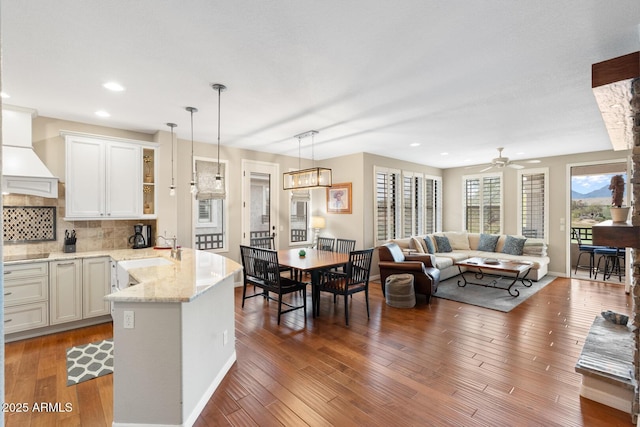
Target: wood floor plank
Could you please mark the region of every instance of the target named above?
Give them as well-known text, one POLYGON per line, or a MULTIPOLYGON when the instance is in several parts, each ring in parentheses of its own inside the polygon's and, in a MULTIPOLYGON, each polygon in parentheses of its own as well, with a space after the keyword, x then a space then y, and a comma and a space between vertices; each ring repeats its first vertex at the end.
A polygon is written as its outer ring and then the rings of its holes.
MULTIPOLYGON (((322 295, 320 317, 314 318, 299 311, 285 314, 277 326, 275 305, 254 297, 241 307, 241 288, 236 289, 235 311, 237 360, 196 421, 196 427, 225 426, 289 425, 327 426, 358 425, 511 426, 632 427, 631 415, 579 397, 581 378, 574 367, 594 318, 607 309, 630 314, 632 302, 621 285, 580 280, 558 279, 508 313, 435 298, 427 305, 422 297, 415 308, 401 309, 386 306, 378 282, 371 285, 369 320, 361 294, 349 300, 350 326, 344 325, 344 300, 334 305, 331 295, 322 295)), ((66 386, 65 352, 68 347, 97 341, 112 336, 110 323, 5 345, 5 402, 70 402, 74 410, 69 413, 4 413, 7 427, 38 425, 112 425, 112 376, 106 376, 75 386, 66 386)))

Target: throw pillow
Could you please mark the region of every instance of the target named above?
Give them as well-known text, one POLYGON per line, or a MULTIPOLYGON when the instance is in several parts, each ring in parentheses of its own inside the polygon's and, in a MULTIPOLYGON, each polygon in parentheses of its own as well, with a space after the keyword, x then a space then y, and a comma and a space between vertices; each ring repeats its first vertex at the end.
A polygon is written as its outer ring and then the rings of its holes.
POLYGON ((450 245, 452 249, 461 250, 470 250, 468 235, 469 234, 465 231, 461 232, 445 232, 444 234, 449 241, 450 245))
POLYGON ((414 249, 419 253, 425 253, 424 247, 421 242, 421 239, 418 237, 411 237, 410 240, 410 248, 414 249))
POLYGON ((507 254, 516 255, 522 255, 523 251, 524 243, 525 245, 526 238, 519 238, 514 236, 506 236, 505 243, 502 252, 507 254))
POLYGON ((435 236, 436 235, 433 236, 436 242, 437 247, 437 251, 441 253, 449 252, 453 252, 449 242, 448 238, 444 236, 435 236))
POLYGON ((434 244, 430 236, 428 236, 428 235, 424 237, 424 241, 427 249, 427 251, 429 254, 433 254, 436 252, 434 244))
POLYGON ((496 245, 500 236, 498 235, 485 234, 481 234, 480 237, 478 246, 477 250, 480 251, 491 252, 495 252, 496 245))

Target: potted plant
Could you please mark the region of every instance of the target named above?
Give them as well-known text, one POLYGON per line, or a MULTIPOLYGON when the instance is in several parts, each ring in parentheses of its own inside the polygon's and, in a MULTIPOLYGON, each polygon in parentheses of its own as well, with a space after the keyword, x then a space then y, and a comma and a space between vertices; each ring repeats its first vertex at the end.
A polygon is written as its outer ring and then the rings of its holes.
POLYGON ((626 222, 628 217, 629 207, 622 207, 624 197, 625 183, 623 175, 614 175, 611 179, 609 187, 608 187, 612 195, 612 206, 610 210, 613 222, 626 222))

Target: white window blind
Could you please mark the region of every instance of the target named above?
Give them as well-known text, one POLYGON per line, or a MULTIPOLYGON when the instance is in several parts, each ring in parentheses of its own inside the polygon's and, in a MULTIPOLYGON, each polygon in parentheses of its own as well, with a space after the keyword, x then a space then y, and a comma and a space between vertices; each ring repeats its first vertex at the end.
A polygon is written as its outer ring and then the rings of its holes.
POLYGON ((464 221, 465 228, 468 232, 481 233, 500 234, 502 227, 502 182, 501 175, 486 175, 484 176, 475 176, 463 177, 464 207, 465 216, 464 221))
POLYGON ((547 239, 548 229, 548 169, 539 169, 518 171, 519 179, 518 223, 519 233, 528 238, 534 238, 547 239))
POLYGON ((378 244, 399 236, 399 231, 400 225, 399 221, 400 215, 400 203, 399 205, 400 192, 399 185, 400 175, 398 171, 375 167, 376 200, 375 217, 376 235, 376 240, 378 244))

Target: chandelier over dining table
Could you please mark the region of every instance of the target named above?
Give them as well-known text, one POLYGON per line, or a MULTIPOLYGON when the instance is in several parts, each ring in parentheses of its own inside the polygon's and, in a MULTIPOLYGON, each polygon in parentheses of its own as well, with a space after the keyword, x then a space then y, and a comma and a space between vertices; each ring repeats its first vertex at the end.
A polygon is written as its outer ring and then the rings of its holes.
MULTIPOLYGON (((307 189, 330 187, 332 186, 332 172, 330 168, 314 167, 306 169, 301 169, 294 171, 283 173, 283 189, 288 190, 307 189)), ((319 132, 315 130, 311 130, 294 136, 300 142, 303 138, 311 137, 312 163, 313 165, 313 152, 314 136, 319 132)), ((300 153, 299 155, 299 169, 300 167, 300 153)))

